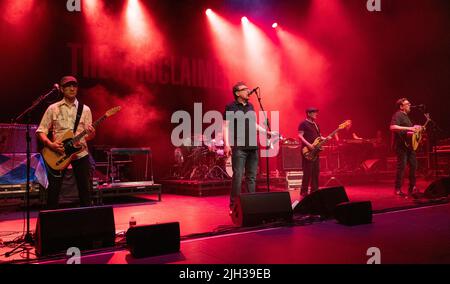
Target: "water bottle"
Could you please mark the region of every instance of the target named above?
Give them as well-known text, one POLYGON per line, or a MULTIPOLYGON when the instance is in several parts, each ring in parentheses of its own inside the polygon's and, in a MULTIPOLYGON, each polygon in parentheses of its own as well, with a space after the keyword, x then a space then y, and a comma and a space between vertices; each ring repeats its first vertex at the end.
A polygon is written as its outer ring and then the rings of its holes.
POLYGON ((136 219, 132 216, 129 221, 129 226, 130 228, 136 226, 136 219))

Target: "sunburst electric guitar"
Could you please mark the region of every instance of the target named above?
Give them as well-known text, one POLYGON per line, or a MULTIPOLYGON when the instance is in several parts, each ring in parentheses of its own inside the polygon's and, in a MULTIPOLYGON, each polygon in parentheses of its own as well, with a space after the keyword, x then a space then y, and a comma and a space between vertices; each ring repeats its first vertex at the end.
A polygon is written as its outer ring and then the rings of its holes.
MULTIPOLYGON (((302 152, 304 156, 307 160, 314 161, 316 160, 320 151, 322 151, 322 147, 325 143, 329 141, 329 139, 322 139, 321 137, 317 137, 313 143, 313 148, 311 151, 307 146, 303 147, 302 152)), ((333 136, 339 131, 350 126, 352 122, 350 121, 352 120, 346 120, 346 121, 339 125, 339 127, 332 132, 328 137, 332 137, 333 136)))
MULTIPOLYGON (((47 165, 52 169, 58 171, 64 170, 76 156, 76 154, 80 153, 84 148, 79 145, 79 141, 88 133, 85 129, 84 131, 75 136, 72 131, 67 131, 58 141, 62 142, 64 150, 64 153, 58 153, 47 147, 43 147, 42 154, 44 159, 47 165)), ((117 113, 122 107, 118 106, 108 110, 105 114, 93 123, 92 126, 95 128, 103 121, 107 118, 117 113)))

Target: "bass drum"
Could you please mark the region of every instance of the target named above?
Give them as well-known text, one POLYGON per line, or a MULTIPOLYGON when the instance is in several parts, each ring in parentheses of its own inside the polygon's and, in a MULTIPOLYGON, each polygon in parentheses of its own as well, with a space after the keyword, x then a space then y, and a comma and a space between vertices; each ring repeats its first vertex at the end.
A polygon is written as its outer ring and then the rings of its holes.
POLYGON ((231 177, 233 176, 232 163, 232 157, 230 156, 228 157, 227 158, 225 162, 225 168, 226 172, 230 178, 231 177))

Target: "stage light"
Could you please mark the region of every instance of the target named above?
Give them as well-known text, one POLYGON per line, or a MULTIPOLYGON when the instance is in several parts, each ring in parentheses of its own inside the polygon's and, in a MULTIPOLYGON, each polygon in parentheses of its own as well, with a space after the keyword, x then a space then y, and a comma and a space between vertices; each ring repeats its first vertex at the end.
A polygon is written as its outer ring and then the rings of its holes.
POLYGON ((248 24, 249 22, 248 18, 245 16, 241 18, 241 22, 244 24, 248 24))
POLYGON ((212 16, 213 15, 213 11, 212 10, 208 8, 207 10, 206 8, 206 12, 205 12, 207 16, 212 16))
POLYGON ((272 28, 274 28, 274 29, 278 27, 278 24, 276 22, 272 24, 272 28))
POLYGON ((129 0, 127 6, 127 17, 130 22, 135 21, 133 22, 138 22, 142 16, 142 10, 139 2, 137 1, 139 0, 129 0))
POLYGON ((142 42, 148 40, 149 36, 149 31, 147 15, 145 13, 141 3, 137 0, 128 0, 126 8, 126 21, 129 34, 135 40, 142 42))

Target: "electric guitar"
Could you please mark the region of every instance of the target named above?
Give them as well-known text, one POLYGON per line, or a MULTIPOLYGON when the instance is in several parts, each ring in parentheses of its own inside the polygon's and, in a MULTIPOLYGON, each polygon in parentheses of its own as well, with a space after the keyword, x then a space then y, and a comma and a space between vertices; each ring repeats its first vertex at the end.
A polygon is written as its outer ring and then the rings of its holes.
POLYGON ((426 121, 424 125, 422 126, 420 131, 417 132, 409 131, 407 133, 408 140, 406 141, 405 142, 406 146, 410 148, 414 151, 416 151, 421 143, 423 138, 423 134, 426 129, 426 127, 431 120, 430 117, 429 113, 425 113, 424 116, 426 117, 426 121))
MULTIPOLYGON (((47 165, 52 169, 58 171, 64 170, 76 156, 76 154, 80 153, 84 148, 77 143, 87 134, 87 129, 75 136, 73 132, 69 130, 58 140, 63 143, 64 153, 58 153, 47 147, 44 147, 42 151, 42 155, 47 165)), ((122 107, 118 106, 108 110, 105 114, 93 123, 92 126, 95 128, 103 121, 107 118, 117 113, 122 107)))
MULTIPOLYGON (((302 153, 307 160, 314 161, 316 160, 320 151, 322 151, 322 146, 330 139, 322 139, 321 137, 317 137, 313 143, 313 149, 311 150, 306 146, 302 148, 302 153)), ((346 120, 346 121, 339 125, 340 126, 336 129, 329 135, 326 137, 331 137, 333 136, 339 131, 350 126, 352 122, 350 121, 352 120, 346 120)))

